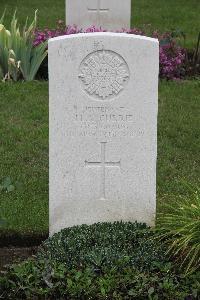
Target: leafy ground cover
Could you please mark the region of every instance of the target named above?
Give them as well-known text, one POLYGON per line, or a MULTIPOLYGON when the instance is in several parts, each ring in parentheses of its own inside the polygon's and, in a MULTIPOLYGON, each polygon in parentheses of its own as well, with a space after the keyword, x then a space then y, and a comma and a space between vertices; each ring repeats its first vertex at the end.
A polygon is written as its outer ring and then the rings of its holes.
POLYGON ((173 262, 169 260, 163 248, 156 242, 154 233, 143 224, 133 223, 125 223, 117 222, 113 224, 107 223, 95 224, 90 226, 84 225, 65 229, 47 240, 42 246, 34 259, 29 259, 20 264, 9 267, 0 278, 0 291, 1 299, 68 299, 103 299, 114 299, 118 300, 125 299, 154 299, 179 300, 188 299, 193 300, 198 298, 200 290, 199 273, 186 277, 179 273, 173 262))
MULTIPOLYGON (((38 235, 48 233, 48 82, 34 82, 28 83, 0 84, 0 164, 0 180, 10 177, 13 187, 9 193, 6 189, 0 192, 0 216, 6 220, 6 223, 1 230, 1 235, 11 233, 29 235, 37 234, 38 235)), ((199 131, 200 124, 199 119, 200 83, 197 79, 196 81, 172 82, 160 82, 159 91, 158 147, 157 188, 158 211, 162 211, 163 203, 172 201, 176 195, 184 194, 188 191, 180 183, 183 178, 188 182, 197 184, 200 176, 199 163, 200 158, 199 151, 200 138, 199 131)))
MULTIPOLYGON (((199 0, 166 0, 134 0, 132 3, 132 17, 131 21, 132 27, 143 27, 144 23, 148 28, 149 23, 153 29, 163 32, 174 30, 181 30, 187 34, 187 46, 193 47, 196 41, 200 26, 200 20, 199 16, 200 12, 200 4, 199 0)), ((0 16, 6 6, 7 8, 8 16, 6 24, 8 26, 10 20, 13 14, 13 9, 18 8, 19 18, 19 22, 25 22, 27 16, 32 16, 35 10, 39 8, 39 28, 43 29, 47 27, 54 28, 56 21, 60 19, 65 20, 65 1, 63 0, 56 1, 52 0, 36 0, 32 1, 28 0, 1 0, 0 11, 0 16)))

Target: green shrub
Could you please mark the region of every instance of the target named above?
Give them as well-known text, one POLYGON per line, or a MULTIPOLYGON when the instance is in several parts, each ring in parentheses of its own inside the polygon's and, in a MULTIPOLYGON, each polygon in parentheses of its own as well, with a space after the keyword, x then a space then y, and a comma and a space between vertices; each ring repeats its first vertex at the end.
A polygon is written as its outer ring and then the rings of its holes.
MULTIPOLYGON (((198 283, 197 278, 191 277, 186 279, 174 274, 169 263, 159 264, 150 272, 142 272, 130 266, 125 266, 124 261, 119 261, 115 267, 103 267, 101 273, 97 273, 92 268, 72 269, 68 270, 64 264, 57 262, 50 262, 39 260, 28 260, 18 265, 16 265, 10 268, 7 274, 0 278, 0 289, 1 299, 21 299, 35 299, 33 300, 44 299, 60 300, 69 299, 86 299, 84 300, 92 299, 96 300, 105 299, 166 299, 170 300, 198 299, 200 285, 198 283)), ((125 263, 128 264, 128 258, 125 263)))
POLYGON ((109 299, 114 299, 118 300, 125 299, 166 299, 170 300, 197 299, 200 287, 198 281, 199 275, 184 277, 174 272, 173 268, 173 264, 169 262, 163 251, 157 242, 151 237, 155 234, 143 224, 119 223, 117 222, 113 224, 108 223, 96 224, 89 226, 84 225, 63 230, 46 241, 35 258, 27 260, 20 264, 9 267, 0 279, 0 295, 1 299, 32 299, 37 300, 42 299, 71 300, 80 299, 84 300, 92 299, 96 300, 109 299))
POLYGON ((81 266, 98 268, 99 269, 103 266, 111 267, 115 265, 116 261, 124 257, 129 257, 130 259, 129 263, 139 269, 144 270, 149 269, 154 261, 162 260, 163 252, 161 248, 151 239, 152 233, 145 224, 116 222, 114 223, 98 223, 91 226, 84 225, 67 228, 56 234, 51 238, 44 242, 43 246, 38 255, 41 259, 52 260, 64 263, 69 268, 76 268, 81 266))
POLYGON ((168 252, 171 256, 177 260, 179 266, 186 274, 194 272, 200 269, 200 190, 197 188, 195 189, 188 185, 190 191, 188 195, 184 196, 180 196, 176 201, 171 201, 170 204, 164 204, 163 206, 164 212, 158 214, 157 223, 157 229, 159 238, 167 244, 168 248, 168 252))
POLYGON ((37 18, 35 12, 35 17, 32 23, 27 27, 27 21, 21 32, 18 23, 15 12, 11 21, 10 30, 7 30, 3 24, 4 15, 0 20, 0 75, 3 80, 11 80, 17 81, 20 77, 27 81, 30 81, 34 79, 39 68, 42 62, 47 55, 47 42, 41 43, 40 45, 36 46, 33 45, 34 37, 34 32, 36 28, 36 24, 37 18))

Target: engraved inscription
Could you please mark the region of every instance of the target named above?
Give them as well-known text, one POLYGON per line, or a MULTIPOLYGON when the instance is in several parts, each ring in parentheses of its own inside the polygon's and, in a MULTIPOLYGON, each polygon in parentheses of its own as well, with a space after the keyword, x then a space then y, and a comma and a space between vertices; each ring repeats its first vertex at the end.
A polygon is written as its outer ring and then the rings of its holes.
POLYGON ((105 157, 106 155, 106 142, 101 142, 101 161, 97 162, 85 161, 85 165, 88 167, 101 167, 101 173, 102 171, 101 178, 101 191, 100 200, 106 200, 106 180, 105 171, 106 167, 116 167, 120 168, 121 166, 121 161, 115 162, 107 162, 105 157))
POLYGON ((103 13, 107 13, 109 12, 109 8, 106 8, 102 7, 101 0, 97 0, 97 7, 94 8, 88 7, 88 12, 91 13, 96 13, 97 17, 97 21, 100 27, 101 19, 101 14, 103 13))
POLYGON ((99 50, 88 55, 82 62, 80 66, 80 70, 79 77, 83 85, 84 90, 90 95, 100 100, 106 100, 111 98, 119 94, 124 88, 130 76, 128 66, 124 59, 118 54, 112 51, 106 50, 99 50))
POLYGON ((125 137, 129 137, 144 136, 144 130, 143 125, 139 130, 135 130, 136 126, 136 119, 133 111, 125 107, 121 106, 98 105, 92 106, 80 106, 74 105, 71 109, 71 126, 67 131, 66 129, 65 135, 69 137, 96 137, 105 139, 114 138, 125 137))

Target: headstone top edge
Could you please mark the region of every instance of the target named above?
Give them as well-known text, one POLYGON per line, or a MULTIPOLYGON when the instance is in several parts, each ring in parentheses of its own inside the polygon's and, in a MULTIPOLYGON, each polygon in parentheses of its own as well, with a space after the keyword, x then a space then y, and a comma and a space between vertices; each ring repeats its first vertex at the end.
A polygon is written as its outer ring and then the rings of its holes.
POLYGON ((66 35, 56 37, 49 39, 48 44, 49 44, 53 43, 57 41, 68 40, 76 39, 86 37, 111 37, 131 39, 146 41, 159 44, 159 43, 158 39, 144 36, 140 35, 131 34, 125 33, 105 32, 93 32, 91 33, 81 33, 66 35))

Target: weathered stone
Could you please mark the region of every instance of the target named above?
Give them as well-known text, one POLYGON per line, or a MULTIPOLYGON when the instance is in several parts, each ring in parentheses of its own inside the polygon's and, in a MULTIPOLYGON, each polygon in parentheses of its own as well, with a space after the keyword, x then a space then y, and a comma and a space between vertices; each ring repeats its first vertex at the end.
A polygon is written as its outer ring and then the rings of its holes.
POLYGON ((92 33, 90 34, 81 34, 55 38, 49 41, 50 112, 50 234, 56 232, 63 228, 85 223, 90 224, 97 222, 121 220, 145 222, 150 225, 154 224, 156 205, 156 166, 157 144, 157 116, 159 53, 158 40, 134 35, 110 33, 92 33))
POLYGON ((100 26, 108 30, 119 30, 123 28, 130 28, 131 10, 131 0, 123 0, 125 1, 117 0, 66 0, 66 24, 71 25, 77 25, 77 26, 85 29, 93 25, 100 27, 100 26))

